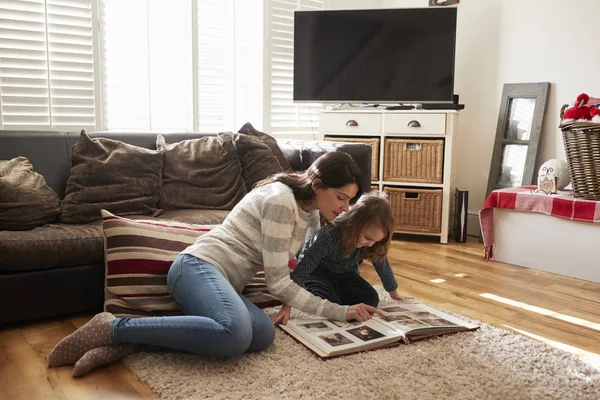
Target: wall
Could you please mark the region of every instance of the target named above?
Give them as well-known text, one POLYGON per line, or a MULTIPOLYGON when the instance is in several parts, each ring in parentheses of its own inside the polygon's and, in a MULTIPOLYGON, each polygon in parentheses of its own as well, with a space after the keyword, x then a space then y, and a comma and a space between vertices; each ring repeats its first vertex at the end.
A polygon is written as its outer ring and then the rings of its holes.
POLYGON ((579 93, 585 92, 595 97, 600 97, 600 80, 591 73, 600 66, 600 50, 593 44, 595 34, 593 30, 600 14, 600 2, 593 0, 577 0, 577 8, 570 2, 558 0, 531 0, 527 1, 503 0, 500 29, 503 34, 500 49, 500 62, 498 82, 523 82, 546 81, 552 83, 540 150, 539 164, 550 158, 565 158, 564 148, 559 128, 559 110, 563 104, 573 102, 579 93))
MULTIPOLYGON (((575 8, 572 2, 556 0, 461 0, 458 6, 457 40, 455 72, 455 91, 467 108, 460 113, 456 149, 456 182, 458 186, 469 190, 469 233, 478 234, 478 211, 484 202, 502 91, 503 83, 552 82, 540 145, 538 166, 549 158, 566 158, 558 124, 561 104, 573 102, 579 93, 584 92, 600 98, 600 79, 594 79, 592 71, 600 65, 600 53, 595 46, 594 27, 600 14, 600 0, 578 0, 575 8)), ((428 7, 428 0, 329 0, 329 8, 367 8, 428 7)))

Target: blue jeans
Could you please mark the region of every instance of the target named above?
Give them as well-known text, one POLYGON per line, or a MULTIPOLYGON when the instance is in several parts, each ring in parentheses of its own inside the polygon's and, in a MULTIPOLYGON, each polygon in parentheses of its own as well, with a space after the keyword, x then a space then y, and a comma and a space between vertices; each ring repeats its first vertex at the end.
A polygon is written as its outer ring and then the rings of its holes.
POLYGON ((186 315, 180 316, 138 318, 117 318, 111 323, 110 330, 111 342, 115 344, 125 343, 136 344, 142 350, 148 345, 156 351, 155 346, 217 357, 230 357, 249 352, 261 351, 269 347, 274 341, 275 331, 273 323, 268 316, 255 305, 235 291, 229 282, 217 268, 190 255, 182 254, 177 257, 168 271, 168 288, 172 296, 186 315))

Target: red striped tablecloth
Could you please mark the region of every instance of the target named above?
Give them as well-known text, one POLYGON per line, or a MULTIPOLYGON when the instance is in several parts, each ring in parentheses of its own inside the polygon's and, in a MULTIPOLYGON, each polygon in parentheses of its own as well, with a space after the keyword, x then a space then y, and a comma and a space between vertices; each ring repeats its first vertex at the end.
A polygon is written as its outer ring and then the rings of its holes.
POLYGON ((491 259, 493 255, 494 233, 494 220, 493 216, 494 208, 512 209, 522 211, 530 211, 572 220, 593 223, 600 223, 600 201, 583 200, 574 198, 573 191, 564 191, 557 194, 548 195, 542 192, 536 192, 537 186, 522 186, 495 190, 489 195, 479 213, 481 228, 484 242, 485 254, 485 259, 491 259))

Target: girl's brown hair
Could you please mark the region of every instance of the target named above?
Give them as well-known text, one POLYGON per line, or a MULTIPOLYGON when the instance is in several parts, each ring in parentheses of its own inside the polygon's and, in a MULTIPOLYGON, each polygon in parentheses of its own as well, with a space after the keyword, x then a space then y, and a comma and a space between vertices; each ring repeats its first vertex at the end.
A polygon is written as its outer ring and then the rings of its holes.
POLYGON ((290 187, 293 191, 296 200, 300 200, 306 202, 310 202, 314 197, 313 182, 318 178, 321 182, 319 186, 327 188, 339 188, 351 183, 356 183, 359 189, 356 195, 351 201, 352 204, 360 197, 363 191, 361 185, 363 180, 363 176, 359 168, 350 155, 344 152, 328 152, 315 160, 307 170, 300 172, 284 172, 273 175, 257 183, 255 187, 263 186, 275 182, 280 182, 290 187))
POLYGON ((344 249, 345 256, 349 256, 355 249, 361 232, 365 227, 375 224, 382 228, 385 237, 366 250, 365 254, 368 259, 376 259, 385 257, 389 249, 395 222, 391 207, 385 194, 381 192, 371 192, 365 194, 359 198, 357 202, 351 207, 349 211, 336 218, 333 224, 341 230, 341 243, 344 249))

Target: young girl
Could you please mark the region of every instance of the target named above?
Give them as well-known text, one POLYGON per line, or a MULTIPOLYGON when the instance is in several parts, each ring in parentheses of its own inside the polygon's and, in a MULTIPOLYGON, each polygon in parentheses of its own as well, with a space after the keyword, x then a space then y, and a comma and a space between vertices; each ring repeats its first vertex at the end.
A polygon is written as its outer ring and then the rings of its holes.
POLYGON ((304 242, 309 225, 317 225, 319 212, 329 221, 348 210, 350 203, 360 195, 361 172, 350 156, 342 152, 330 152, 320 157, 306 171, 299 173, 280 173, 262 182, 236 205, 222 224, 202 236, 175 259, 168 273, 168 287, 172 296, 186 315, 178 316, 143 318, 116 318, 110 313, 100 313, 85 325, 59 343, 48 356, 48 365, 53 366, 76 363, 72 375, 79 376, 96 367, 116 360, 141 349, 166 348, 219 357, 226 357, 264 350, 272 344, 275 335, 273 323, 265 313, 241 295, 242 288, 263 267, 269 292, 284 302, 304 311, 337 320, 367 320, 374 313, 382 313, 372 306, 361 304, 342 306, 312 295, 290 279, 288 262, 300 249, 304 242))
MULTIPOLYGON (((339 217, 331 224, 324 227, 307 243, 298 259, 298 264, 291 276, 293 281, 305 287, 310 293, 338 304, 348 304, 363 303, 376 307, 380 301, 377 292, 359 273, 359 265, 363 259, 370 259, 384 286, 393 299, 405 299, 397 293, 398 284, 386 256, 389 248, 394 225, 394 219, 390 205, 384 195, 375 192, 363 195, 349 211, 339 217)), ((274 319, 278 322, 286 323, 289 316, 289 306, 285 305, 274 319)))

